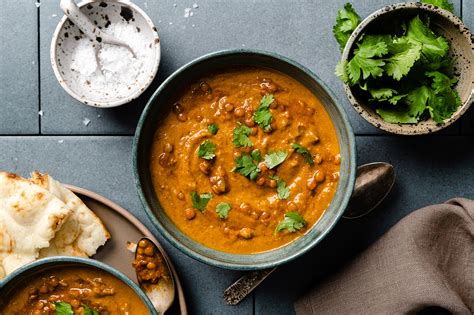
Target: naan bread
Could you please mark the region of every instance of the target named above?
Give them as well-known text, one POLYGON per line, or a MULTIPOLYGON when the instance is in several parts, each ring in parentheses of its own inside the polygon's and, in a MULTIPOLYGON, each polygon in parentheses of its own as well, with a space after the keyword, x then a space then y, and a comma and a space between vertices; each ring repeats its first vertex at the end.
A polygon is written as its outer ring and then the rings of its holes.
POLYGON ((31 182, 47 190, 68 206, 73 211, 68 219, 58 231, 48 247, 42 249, 40 253, 40 257, 63 255, 89 257, 95 254, 98 248, 106 243, 111 236, 99 218, 72 192, 57 181, 47 174, 42 174, 38 172, 33 172, 31 182))
POLYGON ((2 278, 16 269, 25 264, 35 260, 39 255, 41 249, 46 248, 50 245, 50 241, 61 228, 72 212, 72 210, 47 190, 34 184, 29 181, 14 174, 4 172, 0 172, 0 278, 2 278))

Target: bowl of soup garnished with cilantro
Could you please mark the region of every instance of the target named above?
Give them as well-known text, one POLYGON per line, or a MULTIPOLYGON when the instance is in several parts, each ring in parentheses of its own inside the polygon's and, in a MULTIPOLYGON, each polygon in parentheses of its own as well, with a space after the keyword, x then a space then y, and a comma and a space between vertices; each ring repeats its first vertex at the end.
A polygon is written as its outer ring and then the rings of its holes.
POLYGON ((151 99, 141 118, 135 139, 134 158, 138 190, 148 214, 159 229, 174 245, 191 256, 216 266, 239 269, 254 269, 280 264, 301 254, 316 244, 332 227, 344 209, 351 193, 354 179, 354 142, 351 129, 342 109, 317 77, 304 67, 282 57, 267 53, 248 51, 227 51, 202 57, 179 70, 163 83, 151 99))

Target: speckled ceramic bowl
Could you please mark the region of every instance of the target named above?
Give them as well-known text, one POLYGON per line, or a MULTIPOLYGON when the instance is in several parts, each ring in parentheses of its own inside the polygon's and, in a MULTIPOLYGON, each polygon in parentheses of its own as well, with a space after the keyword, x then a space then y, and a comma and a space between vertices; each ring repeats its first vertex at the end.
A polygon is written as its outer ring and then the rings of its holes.
POLYGON ((442 124, 438 124, 431 119, 425 120, 415 124, 396 124, 385 122, 368 103, 367 98, 360 95, 356 89, 345 84, 344 88, 349 101, 363 118, 376 127, 391 133, 406 135, 418 135, 431 133, 445 128, 453 123, 467 111, 473 101, 474 89, 474 46, 471 33, 458 17, 447 11, 437 8, 431 4, 411 3, 401 3, 387 6, 374 12, 361 22, 351 35, 343 51, 342 60, 349 60, 352 56, 355 45, 361 34, 368 32, 377 33, 377 29, 387 21, 399 20, 422 13, 429 14, 430 18, 430 24, 435 32, 445 37, 450 42, 450 56, 454 57, 455 61, 454 65, 455 73, 459 80, 457 88, 461 101, 461 105, 453 115, 442 124))
POLYGON ((157 315, 157 313, 151 302, 139 286, 122 273, 107 265, 96 260, 84 258, 67 256, 57 256, 40 259, 21 267, 10 274, 3 279, 0 280, 0 311, 8 301, 8 297, 14 289, 21 285, 25 285, 29 278, 38 273, 62 267, 73 267, 75 266, 93 268, 101 270, 115 277, 120 280, 137 294, 144 303, 149 311, 153 315, 157 315))
POLYGON ((62 87, 73 97, 84 104, 95 107, 115 107, 127 103, 136 98, 149 86, 155 77, 160 61, 160 42, 157 30, 152 21, 138 6, 128 0, 99 1, 87 0, 78 4, 82 12, 86 14, 96 25, 104 30, 111 24, 128 21, 145 39, 146 44, 140 49, 140 53, 148 55, 144 59, 144 65, 143 70, 131 84, 117 88, 98 89, 94 87, 90 80, 85 80, 76 69, 72 68, 74 51, 78 45, 78 40, 85 37, 75 25, 65 16, 60 21, 54 33, 51 45, 50 54, 51 63, 56 77, 62 87))
MULTIPOLYGON (((308 69, 299 64, 284 57, 271 53, 248 50, 232 50, 213 53, 199 58, 191 62, 179 69, 167 79, 163 83, 152 96, 141 116, 134 139, 133 157, 135 181, 138 193, 146 212, 153 223, 158 229, 175 247, 194 258, 208 264, 223 268, 246 270, 267 268, 279 265, 289 261, 303 254, 320 242, 334 226, 344 211, 352 193, 355 177, 355 142, 351 126, 342 107, 332 93, 320 79, 308 69), (319 98, 332 120, 339 140, 341 156, 340 177, 336 193, 329 207, 319 221, 300 238, 278 249, 258 254, 231 254, 211 249, 193 240, 181 232, 164 212, 155 193, 152 183, 150 171, 150 152, 154 134, 161 118, 170 108, 181 92, 197 79, 211 72, 226 69, 233 66, 254 66, 270 68, 281 72, 299 81, 319 98)), ((166 181, 166 177, 161 180, 166 181)))

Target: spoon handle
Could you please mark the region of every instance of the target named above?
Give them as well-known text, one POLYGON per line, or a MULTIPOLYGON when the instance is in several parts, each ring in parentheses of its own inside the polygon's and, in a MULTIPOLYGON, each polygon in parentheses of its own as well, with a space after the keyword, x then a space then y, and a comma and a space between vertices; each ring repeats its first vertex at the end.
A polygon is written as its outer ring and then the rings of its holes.
POLYGON ((249 272, 245 274, 229 287, 224 291, 224 299, 227 304, 231 305, 235 305, 239 303, 249 294, 276 269, 276 267, 271 269, 266 269, 249 272))
POLYGON ((100 43, 104 43, 116 45, 123 46, 130 50, 135 57, 135 54, 128 44, 121 40, 107 33, 101 31, 100 28, 93 24, 89 17, 83 13, 79 7, 76 4, 74 0, 61 0, 60 5, 61 8, 66 15, 87 37, 100 43))

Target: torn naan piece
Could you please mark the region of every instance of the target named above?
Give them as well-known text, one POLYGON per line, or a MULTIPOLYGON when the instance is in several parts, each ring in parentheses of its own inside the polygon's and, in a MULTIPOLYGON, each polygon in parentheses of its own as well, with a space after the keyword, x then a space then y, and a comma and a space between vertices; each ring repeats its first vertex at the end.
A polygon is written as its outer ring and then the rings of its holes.
POLYGON ((49 246, 51 240, 55 237, 56 233, 64 224, 72 212, 72 210, 47 190, 15 174, 4 172, 0 172, 0 279, 25 264, 34 261, 39 255, 40 250, 49 246))
POLYGON ((73 211, 67 220, 56 234, 49 247, 43 248, 40 252, 40 257, 63 255, 74 256, 89 257, 95 254, 98 248, 106 243, 110 236, 109 232, 98 217, 84 204, 82 200, 71 191, 47 174, 42 174, 38 172, 32 172, 31 182, 47 190, 67 205, 73 211))

